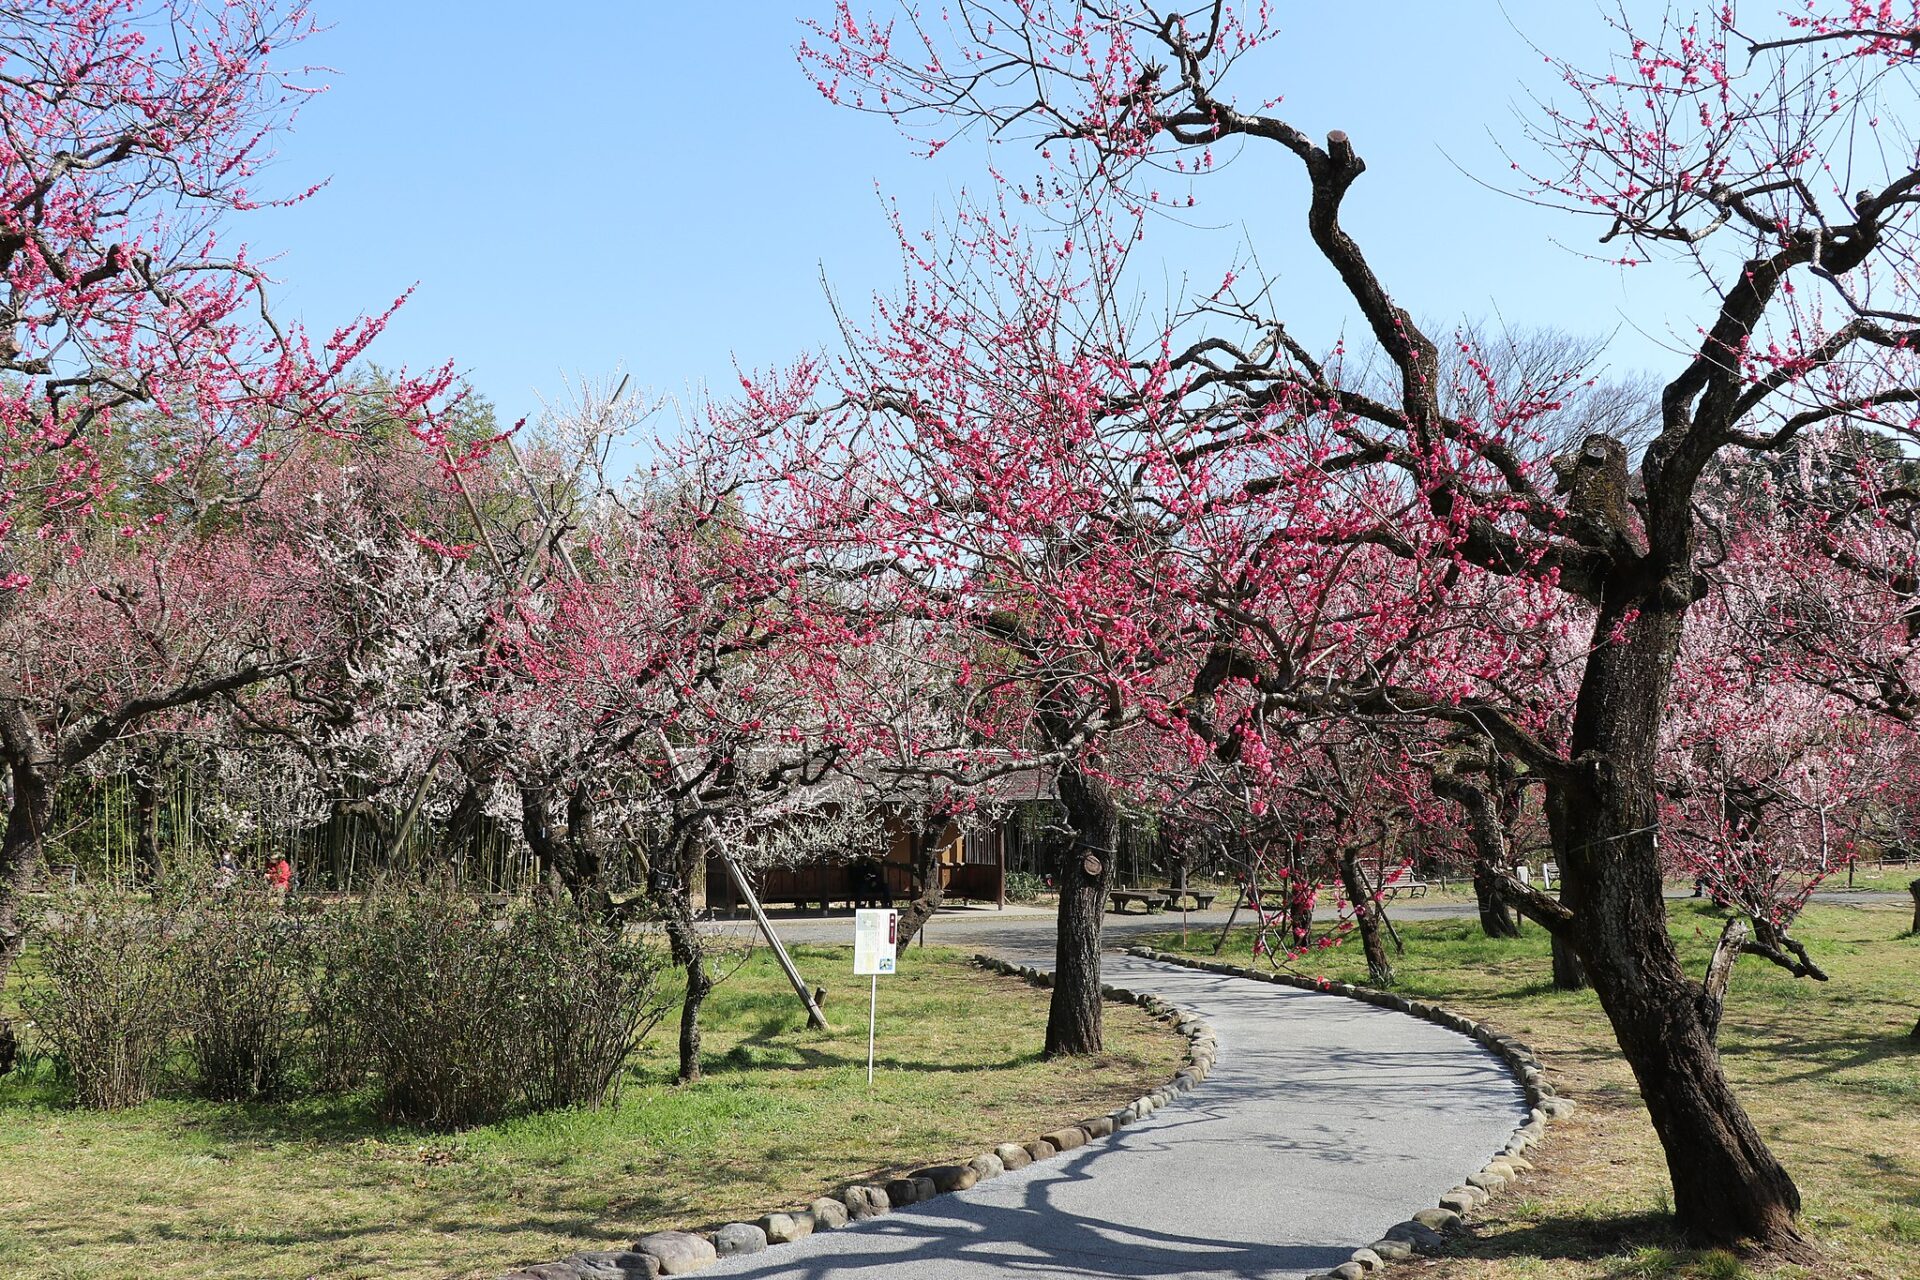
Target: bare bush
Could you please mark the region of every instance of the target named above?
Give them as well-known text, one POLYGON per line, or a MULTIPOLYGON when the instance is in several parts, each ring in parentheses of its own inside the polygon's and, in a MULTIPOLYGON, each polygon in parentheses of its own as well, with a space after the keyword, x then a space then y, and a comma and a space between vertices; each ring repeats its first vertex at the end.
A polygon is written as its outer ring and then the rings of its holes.
POLYGON ((128 1107, 147 1101, 155 1094, 177 1026, 176 994, 180 975, 180 945, 171 911, 147 897, 117 890, 78 890, 58 895, 37 920, 41 978, 22 998, 22 1006, 52 1050, 55 1063, 71 1078, 78 1105, 101 1109, 128 1107))
POLYGON ((467 896, 413 889, 380 893, 334 926, 327 952, 334 1011, 366 1053, 389 1118, 442 1129, 489 1122, 516 1110, 601 1103, 617 1090, 622 1065, 636 1040, 660 1015, 657 960, 648 949, 583 918, 569 903, 537 903, 506 915, 490 916, 467 896))
POLYGON ((183 914, 179 935, 181 1012, 199 1088, 210 1097, 229 1101, 275 1094, 284 1082, 294 1040, 296 980, 302 962, 294 924, 261 893, 227 890, 198 894, 183 914))

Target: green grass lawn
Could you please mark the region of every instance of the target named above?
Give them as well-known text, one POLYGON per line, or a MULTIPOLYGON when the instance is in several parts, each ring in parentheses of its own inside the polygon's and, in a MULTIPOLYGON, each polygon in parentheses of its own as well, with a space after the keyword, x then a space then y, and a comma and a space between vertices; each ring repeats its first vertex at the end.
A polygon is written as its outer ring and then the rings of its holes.
POLYGON ((1824 891, 1846 891, 1908 893, 1910 884, 1920 877, 1920 866, 1882 865, 1867 861, 1854 868, 1853 883, 1849 885, 1846 873, 1842 872, 1824 881, 1820 887, 1824 891))
POLYGON ((900 975, 881 980, 876 1082, 865 1085, 866 995, 844 948, 797 947, 802 971, 832 987, 830 1033, 812 1033, 769 955, 759 950, 710 997, 705 1022, 710 1077, 696 1086, 675 1088, 672 1017, 641 1048, 617 1107, 521 1118, 448 1136, 382 1126, 365 1097, 235 1106, 172 1097, 111 1115, 72 1110, 45 1072, 0 1081, 0 1275, 64 1280, 329 1278, 492 1277, 514 1266, 624 1242, 652 1229, 706 1226, 800 1204, 852 1180, 974 1154, 1000 1141, 1031 1136, 1129 1100, 1176 1070, 1182 1042, 1133 1007, 1107 1006, 1108 1054, 1090 1063, 1041 1060, 1047 993, 969 967, 966 953, 932 946, 905 954, 900 975))
MULTIPOLYGON (((1744 959, 1736 972, 1721 1033, 1725 1066, 1766 1139, 1799 1183, 1805 1202, 1804 1227, 1825 1255, 1825 1265, 1808 1268, 1690 1252, 1671 1236, 1662 1216, 1671 1205, 1662 1154, 1594 995, 1552 991, 1546 936, 1532 924, 1518 940, 1489 941, 1471 920, 1402 923, 1407 952, 1396 958, 1401 992, 1447 1005, 1527 1041, 1540 1052, 1560 1090, 1584 1104, 1531 1157, 1539 1167, 1481 1211, 1454 1256, 1420 1270, 1428 1280, 1589 1280, 1829 1276, 1920 1278, 1920 1041, 1908 1037, 1920 1012, 1920 940, 1908 934, 1910 909, 1818 905, 1807 910, 1797 931, 1833 977, 1827 984, 1800 981, 1757 959, 1744 959)), ((1692 974, 1701 974, 1723 918, 1696 903, 1672 903, 1672 925, 1692 974)), ((1312 958, 1309 974, 1365 984, 1366 966, 1357 943, 1312 958)), ((1153 945, 1178 950, 1178 931, 1154 939, 1153 945)), ((1211 935, 1194 935, 1190 949, 1211 952, 1211 935)), ((1243 940, 1222 955, 1247 955, 1243 940)))

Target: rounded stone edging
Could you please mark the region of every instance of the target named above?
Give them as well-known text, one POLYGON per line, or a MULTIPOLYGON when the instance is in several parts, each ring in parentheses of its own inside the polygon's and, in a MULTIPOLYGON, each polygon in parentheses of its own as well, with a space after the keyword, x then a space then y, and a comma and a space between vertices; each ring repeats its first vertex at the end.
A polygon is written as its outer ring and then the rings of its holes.
MULTIPOLYGON (((1103 998, 1138 1005, 1157 1020, 1174 1025, 1187 1040, 1183 1064, 1169 1081, 1125 1106, 1046 1133, 1024 1143, 1004 1142, 962 1164, 929 1166, 881 1183, 849 1185, 836 1195, 816 1197, 806 1208, 768 1214, 755 1223, 731 1222, 711 1232, 661 1231, 643 1236, 626 1249, 576 1253, 559 1261, 515 1269, 501 1280, 650 1280, 655 1276, 685 1274, 712 1266, 722 1257, 760 1252, 774 1245, 798 1241, 818 1230, 830 1230, 972 1186, 982 1181, 1077 1148, 1157 1112, 1205 1080, 1218 1060, 1218 1040, 1211 1022, 1156 997, 1103 984, 1103 998)), ((979 953, 973 964, 1044 988, 1052 986, 1051 973, 979 953)))
POLYGON ((1523 1154, 1543 1140, 1550 1121, 1572 1114, 1576 1104, 1560 1096, 1546 1077, 1544 1064, 1529 1046, 1488 1026, 1441 1007, 1371 988, 1199 959, 1137 945, 1125 948, 1126 954, 1176 966, 1340 996, 1417 1017, 1473 1039, 1500 1059, 1523 1088, 1530 1110, 1529 1118, 1515 1129, 1505 1146, 1479 1169, 1440 1197, 1437 1207, 1418 1211, 1408 1220, 1388 1228, 1381 1239, 1354 1251, 1349 1260, 1325 1273, 1326 1280, 1356 1280, 1391 1263, 1434 1251, 1444 1242, 1443 1232, 1456 1226, 1500 1189, 1533 1167, 1523 1154))

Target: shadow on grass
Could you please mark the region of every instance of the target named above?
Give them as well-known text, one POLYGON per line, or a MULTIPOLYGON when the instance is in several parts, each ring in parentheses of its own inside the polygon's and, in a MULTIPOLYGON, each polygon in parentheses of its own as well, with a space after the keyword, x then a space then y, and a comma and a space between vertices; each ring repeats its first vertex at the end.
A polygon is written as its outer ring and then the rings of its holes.
POLYGON ((1470 1222, 1451 1252, 1468 1257, 1491 1259, 1519 1258, 1576 1261, 1602 1260, 1640 1249, 1682 1250, 1687 1246, 1670 1215, 1650 1212, 1610 1216, 1562 1215, 1509 1226, 1470 1222))
POLYGON ((172 1127, 209 1135, 231 1143, 273 1144, 291 1139, 340 1144, 372 1139, 385 1142, 446 1140, 448 1133, 386 1120, 380 1115, 377 1098, 370 1091, 351 1094, 310 1096, 278 1101, 216 1103, 188 1097, 167 1100, 177 1109, 169 1119, 172 1127))
MULTIPOLYGON (((644 1197, 622 1200, 620 1214, 556 1213, 498 1222, 477 1222, 451 1219, 430 1210, 411 1213, 396 1211, 386 1226, 417 1232, 458 1231, 469 1239, 495 1237, 506 1239, 529 1233, 588 1241, 608 1234, 607 1216, 648 1217, 668 1207, 665 1201, 644 1197)), ((168 1241, 194 1247, 217 1247, 229 1239, 225 1225, 209 1223, 204 1227, 161 1221, 135 1230, 118 1230, 97 1238, 104 1244, 147 1245, 168 1241)), ((366 1235, 366 1227, 357 1225, 349 1227, 320 1227, 249 1233, 246 1244, 249 1249, 281 1249, 352 1242, 366 1235)), ((330 1260, 331 1267, 344 1267, 377 1259, 340 1255, 330 1260)))
POLYGON ((1920 1041, 1900 1032, 1870 1036, 1805 1038, 1786 1034, 1722 1046, 1721 1057, 1731 1059, 1759 1056, 1780 1061, 1807 1064, 1806 1069, 1782 1074, 1772 1078, 1780 1084, 1818 1079, 1890 1060, 1920 1062, 1920 1041))
MULTIPOLYGON (((866 1068, 865 1054, 840 1053, 794 1043, 776 1043, 771 1035, 756 1034, 737 1043, 732 1049, 705 1062, 705 1075, 724 1075, 741 1072, 783 1072, 794 1073, 837 1068, 866 1068)), ((875 1067, 935 1074, 1007 1070, 1040 1064, 1046 1055, 1039 1050, 985 1062, 923 1061, 877 1052, 875 1067)))

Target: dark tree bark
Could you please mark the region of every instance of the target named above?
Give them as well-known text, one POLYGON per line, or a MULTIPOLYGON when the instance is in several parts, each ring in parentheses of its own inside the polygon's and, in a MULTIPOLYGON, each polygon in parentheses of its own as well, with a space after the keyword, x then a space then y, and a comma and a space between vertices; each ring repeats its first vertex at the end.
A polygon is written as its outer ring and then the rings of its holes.
POLYGON ((1476 860, 1473 877, 1479 921, 1484 933, 1491 938, 1515 938, 1521 935, 1518 919, 1502 892, 1496 875, 1483 861, 1476 860))
MULTIPOLYGON (((1912 927, 1912 932, 1916 937, 1920 937, 1920 877, 1909 883, 1909 890, 1914 899, 1914 917, 1912 927)), ((1920 1021, 1916 1021, 1916 1025, 1910 1034, 1913 1039, 1920 1039, 1920 1021)))
MULTIPOLYGON (((0 879, 4 884, 4 892, 0 892, 0 986, 23 950, 25 935, 18 916, 19 905, 35 885, 41 858, 41 835, 50 828, 55 780, 29 757, 14 756, 8 761, 12 792, 4 834, 0 836, 0 879)), ((19 713, 13 708, 0 708, 0 720, 19 713)))
POLYGON ((1338 871, 1349 902, 1354 905, 1356 926, 1360 934, 1369 972, 1369 982, 1376 987, 1390 987, 1396 982, 1396 975, 1385 948, 1383 937, 1383 909, 1368 886, 1359 864, 1359 848, 1354 845, 1341 848, 1337 861, 1338 871))
POLYGON ((1071 762, 1059 769, 1059 793, 1076 838, 1062 850, 1055 874, 1059 889, 1054 980, 1045 1046, 1047 1056, 1095 1054, 1103 1049, 1103 1031, 1100 950, 1105 911, 1115 872, 1119 810, 1110 786, 1071 762))
POLYGON ((943 901, 944 889, 939 872, 937 855, 948 824, 947 818, 943 815, 927 817, 914 832, 912 873, 915 884, 916 895, 898 910, 898 952, 903 955, 907 946, 921 931, 936 912, 943 901))
POLYGON ((1498 786, 1501 780, 1487 775, 1499 769, 1499 763, 1475 762, 1476 767, 1488 771, 1470 776, 1455 770, 1434 773, 1431 785, 1435 794, 1458 804, 1466 815, 1469 836, 1474 851, 1473 880, 1480 923, 1488 938, 1511 938, 1520 936, 1519 924, 1501 886, 1510 861, 1504 810, 1487 791, 1488 786, 1498 786))
POLYGON ((490 822, 485 811, 486 795, 490 781, 468 773, 464 786, 447 819, 446 830, 447 856, 452 863, 463 870, 481 857, 490 827, 490 822))
POLYGON ((554 829, 551 788, 524 785, 520 788, 523 835, 548 872, 559 880, 581 912, 589 918, 614 926, 621 916, 604 881, 602 862, 594 829, 591 798, 583 785, 576 785, 566 794, 567 824, 564 834, 554 829))
MULTIPOLYGON (((1677 1215, 1690 1236, 1709 1242, 1752 1240, 1790 1252, 1803 1245, 1793 1221, 1800 1207, 1800 1195, 1735 1096, 1720 1065, 1702 986, 1684 974, 1669 931, 1662 889, 1655 766, 1658 738, 1685 609, 1692 597, 1691 513, 1683 509, 1665 527, 1680 547, 1666 549, 1669 574, 1651 576, 1648 561, 1636 560, 1610 574, 1596 624, 1595 642, 1578 695, 1570 739, 1569 759, 1595 763, 1548 780, 1548 803, 1565 839, 1561 899, 1572 913, 1567 933, 1615 1031, 1666 1153, 1677 1215)), ((1656 452, 1647 463, 1656 474, 1661 460, 1656 452)))
POLYGON ((1304 841, 1296 834, 1292 840, 1289 855, 1289 874, 1286 889, 1286 906, 1289 935, 1287 939, 1288 946, 1295 949, 1305 948, 1312 941, 1314 905, 1314 876, 1309 870, 1304 841))
POLYGON ((683 830, 675 833, 650 866, 647 882, 647 901, 665 930, 672 960, 686 974, 678 1031, 679 1062, 676 1079, 680 1083, 694 1083, 702 1078, 700 1013, 715 984, 707 963, 705 937, 699 930, 688 887, 695 869, 704 856, 707 846, 683 830))
POLYGON ((1551 978, 1553 989, 1561 991, 1578 991, 1586 989, 1588 983, 1583 969, 1570 941, 1562 934, 1553 934, 1551 941, 1551 978))
POLYGON ((683 876, 675 872, 661 878, 650 897, 660 917, 668 937, 672 959, 685 972, 685 985, 679 1022, 678 1042, 679 1060, 677 1079, 682 1084, 696 1082, 702 1078, 700 1012, 714 985, 706 964, 704 942, 694 919, 683 876))
MULTIPOLYGON (((1554 990, 1569 992, 1586 990, 1588 982, 1570 934, 1563 930, 1554 930, 1551 937, 1551 979, 1554 990)), ((1561 868, 1561 901, 1565 903, 1567 893, 1565 869, 1568 865, 1567 838, 1563 814, 1550 795, 1546 810, 1550 842, 1557 863, 1561 868)))

